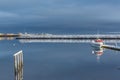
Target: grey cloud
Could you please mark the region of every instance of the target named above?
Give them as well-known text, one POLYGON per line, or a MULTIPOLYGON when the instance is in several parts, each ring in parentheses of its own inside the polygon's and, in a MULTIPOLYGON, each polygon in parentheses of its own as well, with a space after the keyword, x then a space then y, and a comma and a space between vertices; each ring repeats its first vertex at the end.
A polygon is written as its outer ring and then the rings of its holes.
MULTIPOLYGON (((92 1, 84 0, 86 1, 80 0, 81 1, 76 0, 72 1, 74 0, 39 0, 22 0, 18 1, 14 0, 8 1, 10 0, 3 0, 5 1, 0 1, 0 8, 1 12, 0 13, 0 17, 2 17, 2 19, 0 19, 1 23, 2 22, 10 23, 9 22, 18 24, 27 23, 32 23, 38 25, 54 25, 58 24, 73 25, 92 25, 97 23, 108 22, 120 22, 120 16, 119 18, 120 10, 119 12, 120 7, 119 5, 115 5, 111 3, 114 1, 110 1, 108 2, 107 0, 103 1, 104 0, 99 1, 91 0, 92 1), (99 2, 101 3, 98 3, 99 2), (106 3, 107 2, 109 3, 106 3)), ((118 1, 116 0, 115 0, 116 2, 118 1)))
MULTIPOLYGON (((120 10, 119 12, 120 6, 103 5, 99 5, 85 6, 68 5, 63 7, 59 7, 53 8, 55 7, 43 8, 45 7, 41 8, 34 8, 27 11, 25 15, 26 15, 30 14, 35 16, 36 15, 45 17, 46 19, 49 18, 56 18, 63 17, 65 19, 69 17, 70 18, 71 16, 71 18, 75 17, 80 18, 81 21, 82 19, 85 20, 106 20, 110 21, 108 20, 115 21, 120 21, 120 16, 119 18, 120 10)), ((24 10, 23 13, 24 15, 24 10)))
POLYGON ((8 12, 0 11, 0 18, 9 18, 18 17, 20 15, 16 15, 18 14, 8 12))

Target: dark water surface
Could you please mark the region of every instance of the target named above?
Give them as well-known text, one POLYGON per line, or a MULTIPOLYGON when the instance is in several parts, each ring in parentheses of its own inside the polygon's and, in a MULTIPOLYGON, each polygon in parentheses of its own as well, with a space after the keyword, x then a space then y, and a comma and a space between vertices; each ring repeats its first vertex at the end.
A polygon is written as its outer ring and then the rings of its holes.
MULTIPOLYGON (((19 41, 15 40, 10 41, 4 40, 5 41, 0 41, 0 80, 13 80, 14 78, 14 71, 13 58, 13 54, 20 50, 23 50, 24 56, 24 80, 119 80, 120 78, 120 69, 119 71, 120 63, 120 52, 117 52, 109 50, 104 51, 104 53, 101 57, 100 62, 98 62, 97 63, 96 56, 91 54, 92 50, 90 45, 86 43, 79 43, 81 44, 75 43, 30 43, 20 43, 19 41)), ((69 34, 86 33, 95 33, 94 29, 88 32, 88 30, 82 29, 67 30, 67 29, 62 30, 62 29, 48 30, 42 29, 37 30, 37 29, 32 31, 32 29, 25 30, 21 29, 17 30, 16 28, 16 33, 19 32, 23 32, 27 31, 33 33, 40 33, 43 31, 44 33, 47 32, 58 34, 63 33, 69 34)), ((14 30, 9 30, 8 28, 7 32, 11 32, 14 30)))

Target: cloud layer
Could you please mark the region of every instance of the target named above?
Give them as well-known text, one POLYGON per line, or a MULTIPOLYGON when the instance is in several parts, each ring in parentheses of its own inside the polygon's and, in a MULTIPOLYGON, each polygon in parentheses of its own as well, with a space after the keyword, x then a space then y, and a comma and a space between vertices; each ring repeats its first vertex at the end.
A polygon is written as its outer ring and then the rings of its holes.
POLYGON ((119 17, 120 11, 119 0, 109 0, 111 1, 105 0, 56 0, 39 0, 41 1, 35 0, 22 0, 18 1, 14 0, 9 1, 9 0, 0 1, 0 25, 9 24, 26 24, 37 26, 48 26, 59 25, 63 26, 63 25, 67 26, 71 26, 71 27, 75 25, 76 26, 90 26, 98 24, 98 25, 101 24, 118 23, 120 22, 120 15, 119 17))

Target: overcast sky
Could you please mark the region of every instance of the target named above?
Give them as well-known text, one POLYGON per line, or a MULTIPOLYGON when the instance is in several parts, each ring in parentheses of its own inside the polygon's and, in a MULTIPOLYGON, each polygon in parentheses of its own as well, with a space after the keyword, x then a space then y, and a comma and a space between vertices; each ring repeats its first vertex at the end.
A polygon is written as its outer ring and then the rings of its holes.
POLYGON ((45 26, 58 26, 63 27, 61 26, 72 27, 82 27, 100 25, 109 25, 113 24, 115 25, 119 25, 120 21, 120 0, 0 0, 0 26, 10 26, 14 25, 16 26, 21 25, 34 26, 38 27, 45 26))

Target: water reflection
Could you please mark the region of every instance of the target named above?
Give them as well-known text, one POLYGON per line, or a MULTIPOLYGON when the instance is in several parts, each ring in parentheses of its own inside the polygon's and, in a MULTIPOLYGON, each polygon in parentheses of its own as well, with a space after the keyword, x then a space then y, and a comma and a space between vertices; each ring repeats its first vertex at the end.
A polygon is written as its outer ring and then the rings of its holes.
MULTIPOLYGON (((88 39, 74 40, 69 40, 71 39, 67 40, 57 40, 47 39, 49 40, 45 39, 47 40, 43 39, 16 39, 21 43, 43 43, 47 42, 54 43, 87 43, 91 44, 94 39, 88 39)), ((109 40, 104 40, 105 43, 120 43, 120 40, 116 40, 108 39, 109 40)))
POLYGON ((0 40, 14 40, 16 38, 12 37, 0 37, 0 40))
MULTIPOLYGON (((40 80, 38 79, 45 80, 59 80, 59 78, 62 80, 64 80, 64 74, 65 76, 65 80, 77 80, 81 79, 84 80, 88 79, 86 77, 86 76, 90 78, 89 80, 92 80, 93 76, 94 75, 98 74, 97 76, 101 75, 101 73, 98 73, 104 69, 102 76, 99 77, 103 77, 104 75, 108 77, 107 74, 110 73, 112 73, 109 75, 113 75, 112 71, 111 71, 114 67, 114 63, 113 65, 110 61, 111 65, 109 65, 109 61, 107 64, 96 64, 96 60, 93 59, 93 57, 91 57, 91 53, 88 52, 89 48, 91 48, 88 44, 90 44, 89 42, 87 45, 85 44, 76 44, 78 45, 70 44, 66 45, 62 44, 57 45, 55 44, 23 44, 25 45, 18 43, 20 45, 16 45, 23 49, 25 52, 25 73, 26 71, 25 76, 24 74, 26 80, 40 80), (110 66, 112 65, 113 67, 110 66), (72 79, 71 78, 72 75, 72 79), (84 53, 86 54, 83 54, 84 53), (34 70, 31 70, 32 69, 34 70), (57 79, 54 79, 55 78, 57 79)), ((103 54, 104 50, 103 48, 100 49, 93 49, 94 53, 94 55, 96 55, 98 59, 98 61, 103 54)), ((105 80, 106 79, 102 79, 100 80, 105 80)), ((114 58, 113 60, 115 60, 114 58)), ((6 80, 8 80, 7 78, 6 80)), ((10 78, 9 80, 11 80, 10 78)), ((97 79, 99 80, 101 79, 97 79)), ((17 49, 18 51, 18 48, 17 49)), ((91 50, 92 52, 92 49, 91 50)))
POLYGON ((96 49, 94 48, 92 52, 93 55, 94 53, 97 57, 97 61, 99 62, 100 61, 100 57, 103 55, 104 49, 102 48, 96 49))

